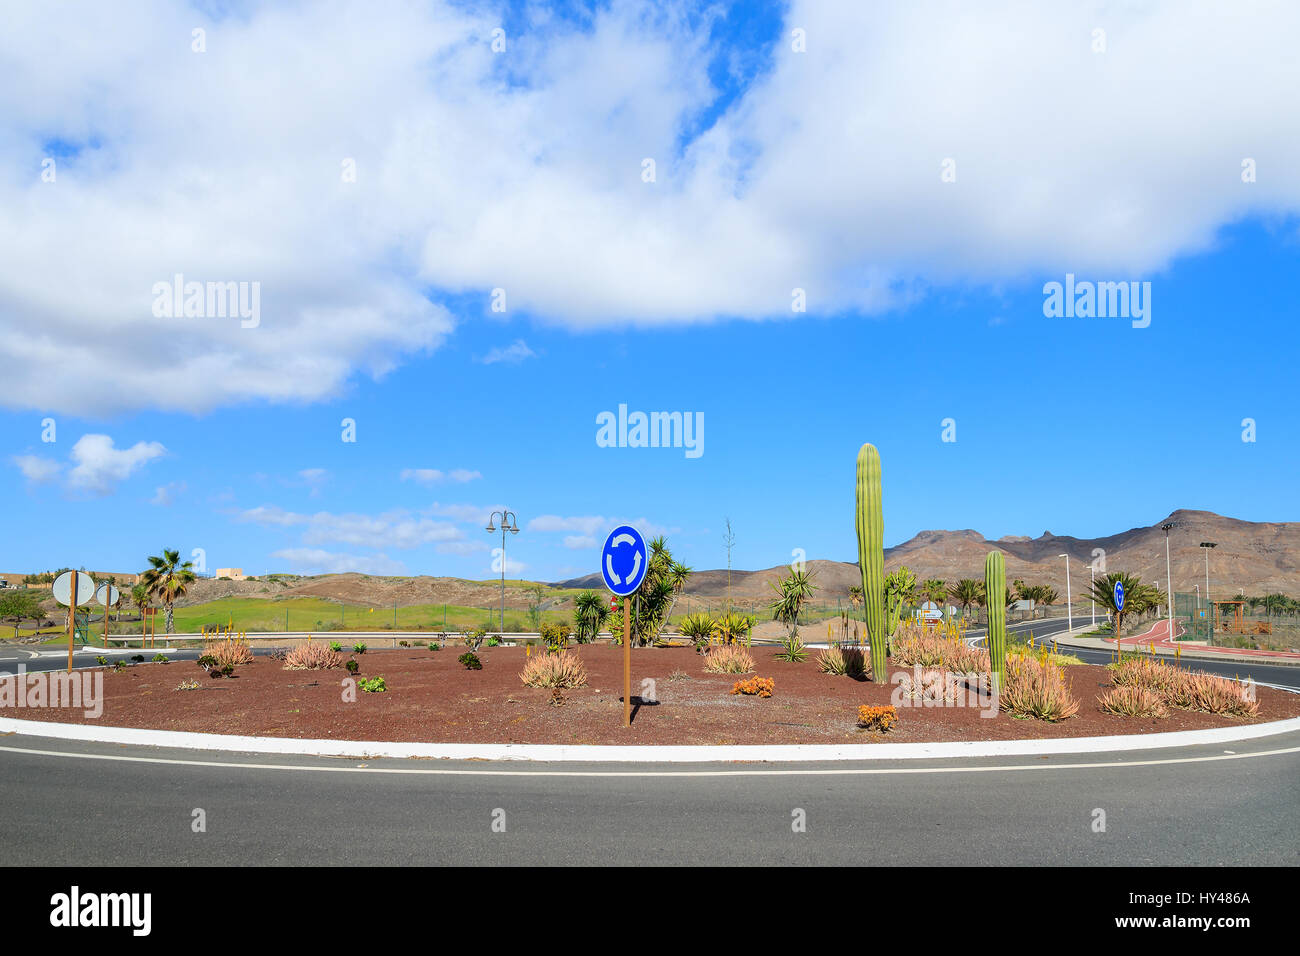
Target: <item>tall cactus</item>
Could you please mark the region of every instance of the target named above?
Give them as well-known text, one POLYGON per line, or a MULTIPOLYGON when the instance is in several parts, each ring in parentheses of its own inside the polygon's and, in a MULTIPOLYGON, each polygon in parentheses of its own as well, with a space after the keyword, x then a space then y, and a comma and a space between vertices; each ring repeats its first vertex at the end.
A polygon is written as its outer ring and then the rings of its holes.
POLYGON ((1004 559, 1001 551, 990 551, 986 557, 985 568, 985 590, 988 621, 987 640, 991 663, 992 679, 995 687, 1000 687, 1004 671, 1006 651, 1006 593, 1004 559))
POLYGON ((883 682, 887 680, 886 661, 888 635, 884 599, 883 516, 881 488, 881 465, 877 449, 869 443, 863 445, 858 453, 856 473, 856 526, 866 623, 870 645, 872 680, 883 682))

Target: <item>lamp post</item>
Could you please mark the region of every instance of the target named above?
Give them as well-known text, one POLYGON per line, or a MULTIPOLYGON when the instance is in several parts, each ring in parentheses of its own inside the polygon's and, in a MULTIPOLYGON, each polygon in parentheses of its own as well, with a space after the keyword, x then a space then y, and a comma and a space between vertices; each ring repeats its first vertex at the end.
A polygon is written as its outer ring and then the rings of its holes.
POLYGON ((500 625, 502 634, 504 634, 505 588, 506 554, 505 544, 507 530, 512 534, 516 534, 520 531, 517 525, 517 516, 509 510, 503 510, 499 512, 495 511, 491 513, 486 531, 494 534, 496 530, 495 521, 500 515, 502 541, 501 556, 501 616, 500 625))
POLYGON ((1206 575, 1205 586, 1205 596, 1206 606, 1211 612, 1210 616, 1211 624, 1211 635, 1213 633, 1217 616, 1210 597, 1210 583, 1208 557, 1211 549, 1217 547, 1217 543, 1213 542, 1201 542, 1199 546, 1202 548, 1205 556, 1205 571, 1206 575))
POLYGON ((1065 559, 1065 563, 1067 578, 1067 636, 1072 630, 1072 605, 1069 564, 1069 558, 1068 554, 1062 554, 1058 556, 1065 559))
POLYGON ((1168 612, 1168 636, 1170 641, 1174 641, 1173 598, 1170 556, 1170 543, 1169 536, 1171 530, 1174 526, 1172 522, 1162 524, 1161 529, 1165 532, 1166 542, 1167 586, 1167 597, 1169 601, 1168 612))
POLYGON ((1090 629, 1095 631, 1096 627, 1095 614, 1095 560, 1089 564, 1090 576, 1090 629))

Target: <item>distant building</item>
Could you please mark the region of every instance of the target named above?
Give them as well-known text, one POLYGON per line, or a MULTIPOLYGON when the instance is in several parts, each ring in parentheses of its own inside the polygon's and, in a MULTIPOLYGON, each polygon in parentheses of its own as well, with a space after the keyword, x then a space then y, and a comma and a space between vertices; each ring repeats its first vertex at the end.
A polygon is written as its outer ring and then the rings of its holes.
POLYGON ((245 580, 245 576, 241 568, 217 568, 214 573, 216 578, 227 578, 238 581, 245 580))

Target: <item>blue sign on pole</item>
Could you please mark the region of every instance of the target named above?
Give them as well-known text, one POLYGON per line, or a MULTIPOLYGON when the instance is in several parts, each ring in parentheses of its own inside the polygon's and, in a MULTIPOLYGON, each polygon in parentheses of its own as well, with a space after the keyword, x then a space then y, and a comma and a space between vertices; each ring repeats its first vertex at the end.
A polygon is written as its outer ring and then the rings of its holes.
POLYGON ((1115 603, 1117 610, 1122 610, 1125 602, 1125 593, 1122 581, 1116 581, 1114 585, 1113 591, 1115 603))
POLYGON ((619 526, 610 532, 602 549, 601 570, 607 588, 615 595, 626 596, 635 592, 644 580, 648 567, 648 552, 642 535, 632 526, 619 526))

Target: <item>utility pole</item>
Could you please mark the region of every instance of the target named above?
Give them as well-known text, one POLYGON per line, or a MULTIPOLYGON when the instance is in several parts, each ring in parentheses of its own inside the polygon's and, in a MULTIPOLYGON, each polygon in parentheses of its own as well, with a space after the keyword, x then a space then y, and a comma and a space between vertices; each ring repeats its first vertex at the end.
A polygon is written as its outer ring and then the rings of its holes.
POLYGON ((1168 616, 1169 639, 1172 643, 1174 639, 1173 593, 1172 588, 1170 553, 1170 542, 1169 538, 1170 532, 1175 525, 1171 522, 1161 526, 1166 536, 1167 591, 1167 598, 1169 603, 1168 616))
POLYGON ((1067 636, 1072 630, 1072 606, 1070 576, 1069 562, 1069 558, 1068 554, 1062 554, 1058 556, 1065 559, 1065 563, 1067 578, 1067 636))

